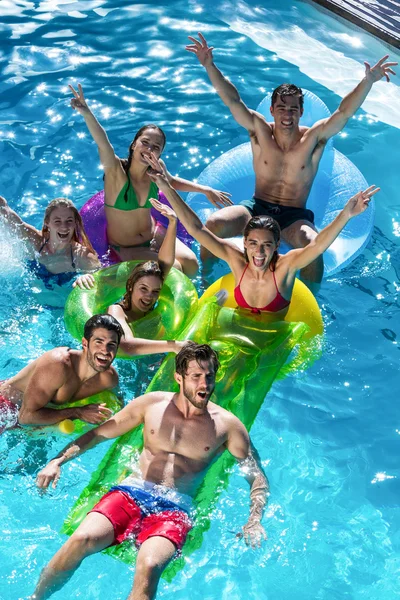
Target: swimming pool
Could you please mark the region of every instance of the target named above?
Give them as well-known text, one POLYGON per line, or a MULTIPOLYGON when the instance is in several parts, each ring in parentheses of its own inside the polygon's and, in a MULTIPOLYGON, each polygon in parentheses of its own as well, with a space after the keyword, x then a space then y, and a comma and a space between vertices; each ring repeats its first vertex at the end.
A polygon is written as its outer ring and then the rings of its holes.
MULTIPOLYGON (((275 382, 251 432, 270 479, 272 496, 265 524, 270 538, 260 550, 250 550, 234 537, 248 515, 248 486, 235 472, 217 510, 202 547, 170 585, 161 581, 158 598, 226 599, 259 598, 286 600, 361 598, 388 600, 398 595, 399 524, 399 466, 400 421, 397 400, 399 252, 400 221, 398 197, 399 98, 398 77, 393 84, 377 88, 371 100, 335 140, 336 147, 353 161, 369 181, 383 187, 376 201, 376 228, 367 250, 345 271, 324 282, 319 298, 326 324, 326 350, 321 360, 302 376, 275 382)), ((213 157, 247 140, 246 132, 237 126, 210 87, 195 58, 185 52, 186 36, 202 30, 215 47, 216 64, 238 87, 245 102, 252 107, 283 80, 290 80, 318 94, 332 111, 362 75, 362 60, 371 62, 387 53, 384 44, 302 2, 206 2, 146 2, 53 0, 33 3, 4 1, 0 4, 2 49, 0 59, 1 147, 0 192, 31 222, 39 227, 45 203, 59 195, 67 195, 79 205, 101 187, 101 172, 95 146, 89 139, 83 121, 70 110, 67 84, 80 82, 119 154, 123 156, 139 123, 155 122, 166 129, 168 143, 163 156, 171 172, 189 178, 197 176, 213 157)), ((1 487, 0 598, 15 600, 30 594, 42 568, 63 542, 59 531, 65 516, 105 452, 105 445, 66 466, 58 490, 40 498, 35 486, 35 472, 67 442, 50 437, 33 440, 9 433, 0 439, 1 487)), ((1 342, 0 379, 8 377, 27 362, 55 345, 73 343, 62 326, 63 290, 43 290, 12 254, 12 244, 5 241, 1 249, 1 342)), ((102 554, 86 560, 69 584, 54 598, 125 599, 131 586, 133 570, 102 554)), ((118 362, 126 396, 144 387, 150 376, 142 365, 118 362)))

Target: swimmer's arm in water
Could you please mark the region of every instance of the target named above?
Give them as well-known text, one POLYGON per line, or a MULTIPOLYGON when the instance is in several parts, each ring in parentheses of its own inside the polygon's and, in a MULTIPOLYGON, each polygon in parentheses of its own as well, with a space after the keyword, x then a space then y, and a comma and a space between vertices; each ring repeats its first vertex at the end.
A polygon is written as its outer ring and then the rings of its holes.
POLYGON ((371 68, 369 63, 365 62, 365 76, 361 81, 341 102, 338 109, 328 118, 318 122, 311 128, 310 133, 316 133, 318 137, 318 141, 326 140, 338 133, 343 129, 347 122, 356 112, 360 108, 370 91, 374 83, 385 77, 388 82, 390 81, 389 74, 396 75, 391 67, 397 65, 397 62, 385 62, 389 56, 388 54, 381 59, 371 68))
POLYGON ((141 396, 133 400, 105 423, 95 428, 81 436, 69 444, 38 473, 36 483, 39 488, 47 488, 52 481, 55 489, 61 473, 61 466, 70 460, 80 455, 104 441, 116 438, 128 432, 139 425, 144 422, 146 407, 153 402, 160 400, 160 392, 155 392, 141 396))
POLYGON ((166 278, 175 261, 175 255, 177 231, 177 217, 173 209, 167 205, 158 201, 158 199, 152 198, 150 201, 154 208, 161 214, 168 219, 168 227, 160 248, 158 254, 158 263, 165 279, 166 278))
POLYGON ((253 547, 260 546, 263 539, 265 540, 267 536, 261 522, 265 507, 267 505, 269 494, 269 484, 268 479, 263 470, 259 456, 256 450, 250 441, 247 430, 236 417, 230 429, 228 440, 226 444, 228 451, 238 460, 243 474, 250 486, 250 513, 249 518, 246 524, 243 528, 243 536, 247 545, 251 545, 253 547))
POLYGON ((86 272, 76 278, 72 284, 72 287, 78 287, 82 289, 89 289, 93 288, 95 284, 95 280, 91 272, 94 272, 101 268, 101 264, 96 253, 91 252, 87 247, 80 245, 80 247, 74 250, 74 257, 77 270, 86 272))
POLYGON ((243 260, 243 253, 228 241, 216 236, 206 227, 201 222, 195 212, 191 209, 171 186, 159 162, 152 153, 149 158, 149 163, 153 167, 148 172, 149 177, 156 183, 159 188, 165 195, 176 213, 178 218, 190 234, 201 244, 213 253, 216 257, 226 261, 230 266, 238 260, 243 260))
POLYGON ((71 84, 69 87, 74 96, 71 100, 71 104, 72 108, 81 114, 83 117, 90 133, 98 148, 101 163, 105 169, 112 169, 117 168, 122 170, 120 162, 114 151, 114 149, 109 140, 106 132, 100 124, 88 106, 85 98, 81 84, 78 84, 78 93, 71 84))
POLYGON ((349 200, 338 216, 315 237, 306 247, 289 251, 281 260, 285 261, 293 275, 300 269, 304 268, 312 262, 326 250, 334 241, 351 218, 360 214, 366 210, 373 195, 381 190, 373 185, 363 191, 358 193, 349 200))
POLYGON ((222 208, 226 206, 230 206, 234 204, 230 199, 231 194, 229 193, 213 189, 209 186, 202 185, 170 174, 166 168, 165 164, 160 158, 159 161, 163 168, 170 184, 175 190, 186 192, 198 192, 204 194, 212 204, 218 208, 222 208))
POLYGON ((154 340, 134 337, 132 330, 129 326, 125 312, 120 305, 114 304, 108 308, 107 313, 113 316, 119 322, 123 329, 125 335, 121 338, 120 345, 120 349, 126 354, 133 356, 172 352, 178 353, 182 348, 186 342, 170 340, 154 340))
POLYGON ((255 120, 256 113, 247 107, 242 100, 235 86, 223 76, 221 72, 214 63, 212 51, 214 47, 209 47, 203 35, 198 33, 200 41, 193 37, 189 36, 192 44, 186 46, 186 50, 195 54, 200 62, 205 68, 212 84, 223 102, 229 109, 236 122, 248 130, 250 135, 254 135, 256 127, 255 120))
POLYGON ((0 215, 7 223, 13 227, 13 229, 21 239, 33 245, 37 249, 39 248, 43 238, 40 232, 36 228, 25 222, 21 218, 8 204, 4 197, 0 197, 0 215))
POLYGON ((45 406, 50 403, 58 390, 65 384, 71 373, 62 360, 56 360, 47 353, 37 360, 37 364, 24 393, 23 401, 19 413, 19 424, 24 425, 51 425, 59 423, 66 419, 79 419, 92 424, 100 423, 109 417, 112 413, 105 405, 91 404, 81 407, 75 407, 56 409, 45 406))

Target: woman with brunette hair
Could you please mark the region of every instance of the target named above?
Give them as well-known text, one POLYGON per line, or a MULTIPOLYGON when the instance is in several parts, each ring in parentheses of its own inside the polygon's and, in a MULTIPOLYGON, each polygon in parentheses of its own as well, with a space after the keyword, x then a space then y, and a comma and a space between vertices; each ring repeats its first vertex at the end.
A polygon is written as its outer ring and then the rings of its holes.
MULTIPOLYGON (((101 162, 104 168, 105 211, 107 222, 107 233, 110 246, 122 261, 138 259, 157 260, 157 253, 165 232, 163 226, 158 226, 151 215, 151 198, 158 198, 158 186, 148 178, 149 158, 152 153, 159 159, 166 142, 165 134, 157 125, 151 124, 145 125, 139 129, 130 145, 127 159, 120 159, 115 153, 106 133, 87 105, 80 83, 77 92, 73 87, 69 86, 74 96, 71 101, 71 106, 83 116, 90 133, 98 147, 101 162)), ((170 175, 165 169, 170 184, 176 189, 183 191, 194 191, 203 192, 214 205, 220 207, 230 205, 229 194, 170 175)), ((176 257, 186 275, 193 275, 197 271, 198 265, 195 254, 177 238, 176 243, 176 257)))
POLYGON ((152 170, 148 173, 165 195, 182 223, 193 237, 203 246, 217 257, 227 262, 235 278, 234 297, 238 307, 259 314, 267 314, 274 320, 282 320, 288 311, 297 272, 312 262, 331 245, 350 219, 364 212, 367 208, 371 197, 380 190, 373 185, 352 197, 335 219, 320 232, 312 242, 305 247, 291 250, 284 255, 278 253, 280 238, 280 227, 274 219, 268 216, 252 217, 244 230, 244 252, 231 242, 218 237, 202 224, 199 218, 170 185, 162 166, 156 158, 152 156, 151 161, 152 170))
POLYGON ((9 224, 16 233, 25 243, 34 258, 31 264, 38 276, 46 280, 56 276, 60 284, 70 279, 79 271, 92 271, 98 269, 100 265, 98 258, 85 232, 80 214, 72 202, 65 198, 56 198, 46 207, 43 224, 41 231, 23 221, 16 212, 12 210, 4 198, 0 196, 0 213, 5 222, 9 224))
POLYGON ((153 310, 158 299, 165 279, 174 263, 175 253, 176 226, 177 222, 176 216, 170 207, 164 206, 165 214, 170 222, 158 255, 158 261, 149 261, 136 265, 126 283, 126 291, 121 301, 110 306, 107 312, 118 320, 124 331, 124 336, 121 340, 120 347, 123 352, 129 355, 138 355, 169 352, 179 352, 186 342, 176 341, 161 341, 142 338, 135 338, 129 325, 141 318, 153 310))

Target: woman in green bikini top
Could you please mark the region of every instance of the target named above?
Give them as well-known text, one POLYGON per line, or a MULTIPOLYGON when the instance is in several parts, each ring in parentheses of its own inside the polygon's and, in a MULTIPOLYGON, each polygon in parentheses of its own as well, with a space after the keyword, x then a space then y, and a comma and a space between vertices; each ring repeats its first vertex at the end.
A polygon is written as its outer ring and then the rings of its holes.
MULTIPOLYGON (((98 147, 101 162, 104 168, 105 207, 107 222, 107 232, 110 245, 122 260, 142 259, 147 260, 157 260, 157 251, 165 234, 165 228, 156 226, 150 211, 151 207, 150 198, 157 198, 158 188, 148 177, 149 158, 152 153, 159 159, 166 142, 165 134, 158 126, 151 124, 143 126, 136 134, 129 148, 128 159, 120 159, 115 153, 106 133, 87 105, 81 85, 78 92, 69 86, 74 96, 70 105, 83 116, 90 133, 98 147)), ((173 177, 166 171, 170 183, 174 189, 182 191, 196 191, 204 193, 214 205, 221 207, 231 204, 228 194, 177 177, 173 177)), ((186 274, 193 275, 197 271, 198 265, 195 254, 177 238, 176 245, 176 257, 186 274)))

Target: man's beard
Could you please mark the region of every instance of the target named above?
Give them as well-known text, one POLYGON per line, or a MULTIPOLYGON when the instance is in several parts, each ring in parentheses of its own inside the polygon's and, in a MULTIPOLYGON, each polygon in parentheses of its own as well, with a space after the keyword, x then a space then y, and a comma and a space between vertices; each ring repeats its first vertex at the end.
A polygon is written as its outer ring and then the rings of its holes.
POLYGON ((209 394, 207 391, 207 395, 204 400, 200 401, 196 398, 196 391, 194 394, 193 392, 188 390, 185 385, 185 383, 183 380, 183 393, 186 399, 196 408, 200 409, 204 409, 207 405, 212 394, 214 390, 214 387, 209 394))
POLYGON ((106 363, 103 365, 96 363, 95 358, 95 354, 91 352, 88 347, 87 355, 87 359, 89 366, 95 370, 95 371, 100 373, 106 371, 110 366, 112 362, 111 360, 106 363))

